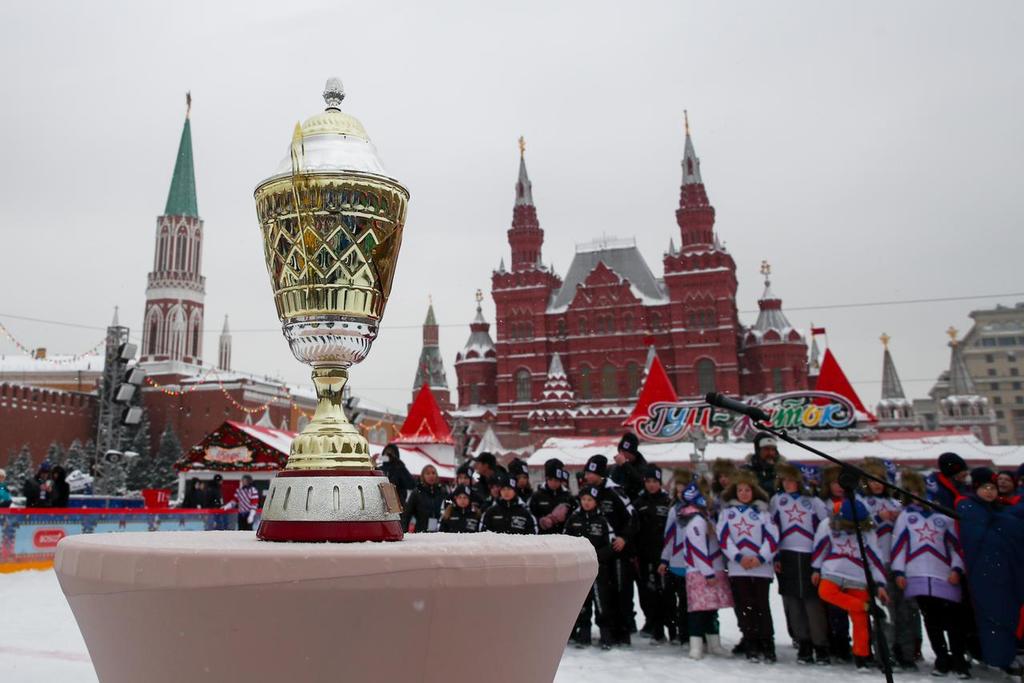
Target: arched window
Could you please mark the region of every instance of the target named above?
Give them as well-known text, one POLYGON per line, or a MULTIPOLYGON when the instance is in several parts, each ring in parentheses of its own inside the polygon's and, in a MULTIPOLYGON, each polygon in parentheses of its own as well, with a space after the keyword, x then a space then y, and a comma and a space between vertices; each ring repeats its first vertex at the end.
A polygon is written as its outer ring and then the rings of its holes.
POLYGON ((155 314, 151 316, 148 329, 147 350, 147 355, 156 355, 158 346, 158 316, 155 314))
POLYGON ((579 381, 581 397, 585 400, 590 400, 592 397, 592 386, 591 369, 589 366, 583 365, 580 369, 579 381))
POLYGON ((698 392, 701 396, 707 393, 716 391, 716 368, 714 362, 709 359, 705 358, 698 361, 696 365, 696 369, 698 385, 698 392))
POLYGON ((193 232, 193 272, 197 274, 201 272, 201 234, 198 228, 193 232))
POLYGON ((640 368, 638 364, 634 362, 629 362, 626 367, 627 385, 630 396, 635 396, 639 393, 640 385, 640 368))
POLYGON ((773 390, 776 393, 782 393, 784 389, 783 373, 781 368, 775 368, 772 370, 773 390))
POLYGON ((626 314, 623 316, 622 323, 622 327, 623 331, 628 332, 633 331, 634 320, 632 314, 626 314))
POLYGON ((470 404, 475 405, 480 404, 480 385, 476 383, 470 384, 470 404))
POLYGON ((176 249, 174 269, 181 271, 185 269, 186 265, 187 243, 188 242, 187 231, 183 228, 181 228, 178 233, 176 240, 176 249))
POLYGON ((525 369, 519 369, 515 375, 515 380, 516 402, 529 402, 532 398, 531 373, 525 369))
POLYGON ((171 360, 179 360, 185 355, 186 331, 186 324, 184 316, 180 308, 174 308, 169 317, 168 341, 167 346, 171 360))
POLYGON ((618 388, 616 367, 609 363, 602 366, 602 394, 604 398, 616 398, 618 395, 618 388))
POLYGON ((651 330, 660 330, 661 326, 661 320, 660 315, 656 313, 652 313, 650 318, 651 322, 651 330))
POLYGON ((579 317, 578 327, 579 335, 587 335, 587 321, 585 317, 579 317))
POLYGON ((558 337, 562 338, 566 337, 567 333, 567 327, 565 319, 559 319, 558 324, 558 337))
POLYGON ((166 226, 161 231, 158 242, 158 251, 157 262, 155 265, 154 270, 158 271, 167 270, 166 260, 167 256, 169 235, 166 226))

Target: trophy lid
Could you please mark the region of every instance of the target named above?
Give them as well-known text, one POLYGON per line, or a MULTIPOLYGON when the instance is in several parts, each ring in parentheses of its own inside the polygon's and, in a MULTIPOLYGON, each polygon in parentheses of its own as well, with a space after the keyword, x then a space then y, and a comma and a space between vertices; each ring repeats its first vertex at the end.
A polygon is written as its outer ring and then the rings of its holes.
MULTIPOLYGON (((345 97, 344 86, 339 78, 329 78, 325 86, 323 96, 327 106, 323 112, 315 114, 301 124, 302 138, 301 170, 308 173, 353 171, 391 177, 385 170, 381 161, 361 122, 353 116, 340 110, 341 103, 345 97)), ((291 174, 293 161, 290 149, 277 168, 273 177, 291 174)))

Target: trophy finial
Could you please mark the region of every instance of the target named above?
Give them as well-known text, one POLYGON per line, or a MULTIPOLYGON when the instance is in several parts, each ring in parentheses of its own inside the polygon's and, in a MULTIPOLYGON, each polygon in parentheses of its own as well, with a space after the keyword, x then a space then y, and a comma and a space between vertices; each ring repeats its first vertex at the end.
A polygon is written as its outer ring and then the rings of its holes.
POLYGON ((344 88, 341 80, 336 77, 332 77, 327 80, 323 94, 324 99, 327 105, 326 110, 340 110, 340 106, 345 96, 344 88))
POLYGON ((882 343, 884 348, 888 350, 888 345, 891 338, 888 334, 883 332, 879 339, 882 343))
POLYGON ((957 339, 959 332, 954 326, 950 326, 945 333, 951 338, 950 346, 955 346, 959 343, 957 339))

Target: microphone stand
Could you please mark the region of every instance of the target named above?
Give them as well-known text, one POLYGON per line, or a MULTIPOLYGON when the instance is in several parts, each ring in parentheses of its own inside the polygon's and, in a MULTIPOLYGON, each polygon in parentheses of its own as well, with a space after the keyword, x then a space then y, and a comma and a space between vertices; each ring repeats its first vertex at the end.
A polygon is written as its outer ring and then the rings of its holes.
POLYGON ((864 568, 867 590, 869 594, 868 611, 871 618, 869 622, 869 643, 872 642, 872 632, 874 632, 878 646, 878 654, 882 661, 882 667, 887 683, 894 683, 888 644, 881 626, 886 617, 875 601, 877 593, 877 587, 870 569, 868 556, 856 510, 856 485, 861 478, 879 483, 902 494, 906 497, 954 519, 960 519, 957 514, 944 506, 926 500, 880 478, 869 474, 859 467, 841 461, 789 435, 785 429, 779 429, 767 424, 764 413, 752 415, 748 411, 736 410, 728 405, 718 406, 751 417, 755 427, 780 439, 812 453, 842 468, 838 481, 851 505, 855 531, 862 563, 864 568), (871 629, 871 620, 875 622, 871 629))

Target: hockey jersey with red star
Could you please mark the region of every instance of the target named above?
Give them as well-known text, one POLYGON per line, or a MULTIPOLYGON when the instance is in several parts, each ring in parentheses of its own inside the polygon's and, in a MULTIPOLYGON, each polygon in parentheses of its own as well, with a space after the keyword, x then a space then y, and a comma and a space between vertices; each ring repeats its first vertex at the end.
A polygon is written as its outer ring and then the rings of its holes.
MULTIPOLYGON (((812 568, 821 573, 822 577, 840 580, 866 586, 865 570, 860 555, 858 542, 854 532, 833 528, 831 520, 825 519, 819 525, 816 532, 812 557, 812 568)), ((870 570, 875 581, 885 586, 885 570, 880 558, 876 533, 872 529, 862 531, 870 570)))
POLYGON ((896 521, 893 534, 892 557, 892 570, 897 576, 924 577, 946 580, 952 570, 956 570, 962 573, 964 569, 962 554, 955 524, 952 519, 942 514, 929 511, 915 505, 907 507, 896 521))
POLYGON ((774 522, 779 531, 779 549, 811 554, 813 550, 814 535, 821 520, 828 518, 829 514, 825 503, 820 498, 799 493, 791 494, 783 492, 773 496, 770 507, 774 522))
POLYGON ((860 498, 863 502, 872 516, 879 548, 880 558, 884 566, 888 568, 890 564, 890 558, 893 541, 893 531, 895 522, 883 518, 880 513, 887 512, 894 512, 898 515, 902 509, 902 505, 896 500, 886 496, 865 495, 860 498))
POLYGON ((746 576, 767 578, 771 579, 774 575, 772 562, 778 550, 778 531, 767 505, 759 500, 750 505, 743 505, 733 501, 722 510, 717 527, 719 544, 726 559, 730 576, 746 576), (755 556, 760 562, 759 566, 748 569, 741 566, 741 561, 744 556, 755 556))

